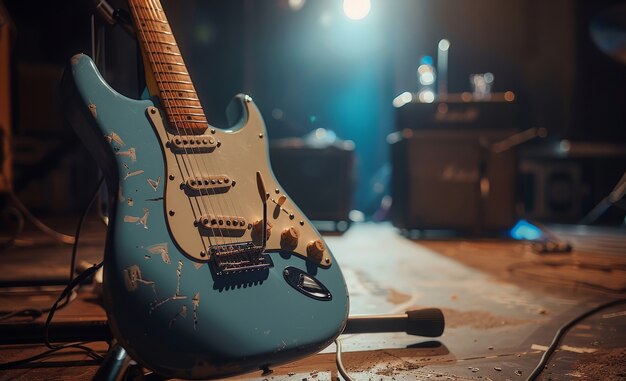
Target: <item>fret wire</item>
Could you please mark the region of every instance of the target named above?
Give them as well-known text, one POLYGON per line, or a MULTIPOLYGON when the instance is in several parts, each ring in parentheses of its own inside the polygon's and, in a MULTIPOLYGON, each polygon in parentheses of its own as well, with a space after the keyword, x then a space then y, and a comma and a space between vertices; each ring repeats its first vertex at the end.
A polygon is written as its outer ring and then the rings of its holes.
POLYGON ((135 3, 134 7, 137 8, 148 10, 156 10, 160 12, 163 12, 162 9, 159 8, 155 6, 156 7, 149 7, 143 6, 136 4, 135 3))
POLYGON ((146 49, 146 52, 153 54, 161 54, 175 56, 181 56, 181 54, 180 53, 172 52, 158 51, 154 51, 146 49))
POLYGON ((142 21, 154 22, 158 22, 164 24, 169 24, 168 22, 163 20, 150 18, 151 17, 145 17, 141 19, 143 20, 142 21))
MULTIPOLYGON (((198 103, 198 105, 195 105, 187 104, 183 106, 173 106, 173 107, 192 108, 201 108, 201 106, 199 100, 195 99, 193 99, 189 101, 192 101, 198 103)), ((177 98, 172 99, 168 98, 163 99, 164 102, 183 101, 183 99, 177 98)))
POLYGON ((173 33, 169 31, 156 30, 152 29, 147 29, 145 28, 141 30, 151 33, 160 33, 166 35, 172 35, 173 37, 173 33))
POLYGON ((164 71, 160 70, 155 71, 158 73, 167 73, 180 75, 184 75, 189 76, 189 73, 181 71, 168 70, 164 71))
POLYGON ((173 72, 159 70, 154 72, 155 76, 155 79, 159 80, 162 76, 166 79, 182 80, 189 81, 191 80, 189 75, 186 73, 182 74, 172 73, 173 72))
POLYGON ((198 101, 199 103, 199 99, 198 98, 184 97, 165 97, 162 95, 161 94, 161 99, 165 101, 182 100, 194 101, 198 101))
POLYGON ((165 89, 161 91, 175 92, 179 92, 196 93, 195 90, 185 89, 165 89))
POLYGON ((204 117, 204 114, 202 113, 184 112, 172 112, 168 115, 173 116, 200 116, 204 117))
POLYGON ((169 83, 187 85, 192 85, 192 82, 190 81, 171 80, 164 80, 156 79, 157 82, 164 83, 169 83))
POLYGON ((156 35, 154 36, 146 36, 141 38, 143 38, 150 41, 151 42, 159 42, 163 40, 166 40, 171 41, 174 43, 176 43, 175 39, 172 35, 162 36, 156 35))
POLYGON ((207 118, 189 119, 187 118, 183 115, 168 115, 168 122, 169 120, 172 124, 177 123, 183 124, 187 123, 207 123, 209 122, 205 119, 207 118))
POLYGON ((164 65, 170 65, 185 66, 185 64, 180 62, 172 61, 149 61, 152 63, 164 65))
MULTIPOLYGON (((139 26, 145 33, 140 38, 152 69, 159 89, 161 99, 163 100, 167 115, 176 117, 172 120, 179 120, 181 116, 200 116, 206 118, 204 113, 184 113, 174 111, 184 108, 202 110, 202 105, 177 105, 186 101, 200 102, 179 50, 176 52, 160 50, 158 46, 171 46, 179 48, 170 28, 164 31, 152 28, 152 25, 160 24, 169 26, 168 20, 154 19, 156 15, 150 16, 150 11, 158 8, 146 7, 134 4, 136 8, 145 9, 149 12, 136 11, 139 26), (176 65, 185 71, 169 70, 162 70, 159 66, 176 65), (172 97, 167 95, 175 95, 175 93, 183 93, 191 95, 187 97, 172 97), (173 57, 181 57, 180 59, 173 57)), ((198 122, 194 118, 191 122, 198 122)))
POLYGON ((153 40, 152 43, 157 43, 159 44, 172 46, 176 46, 178 45, 174 42, 165 41, 153 40))
POLYGON ((183 106, 170 106, 170 108, 175 109, 202 109, 202 107, 198 105, 185 105, 183 106))

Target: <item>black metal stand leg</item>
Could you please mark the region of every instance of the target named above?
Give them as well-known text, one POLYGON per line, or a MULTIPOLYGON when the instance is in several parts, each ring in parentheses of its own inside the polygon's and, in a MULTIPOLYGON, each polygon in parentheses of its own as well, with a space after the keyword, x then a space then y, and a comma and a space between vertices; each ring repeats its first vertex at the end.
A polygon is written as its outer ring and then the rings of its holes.
POLYGON ((114 344, 107 354, 100 367, 91 381, 121 381, 125 378, 131 359, 125 350, 119 344, 114 344))

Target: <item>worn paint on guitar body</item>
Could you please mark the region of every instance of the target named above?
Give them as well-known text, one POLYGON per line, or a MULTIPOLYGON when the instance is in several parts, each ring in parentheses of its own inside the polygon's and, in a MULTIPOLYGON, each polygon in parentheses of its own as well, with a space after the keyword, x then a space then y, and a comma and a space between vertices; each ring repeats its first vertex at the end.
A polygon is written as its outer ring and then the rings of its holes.
MULTIPOLYGON (((330 265, 323 266, 307 258, 303 249, 311 238, 319 238, 318 233, 288 196, 282 207, 296 216, 292 217, 268 201, 268 220, 273 228, 267 244, 267 253, 273 266, 260 270, 224 275, 217 275, 208 263, 203 263, 181 251, 173 238, 167 215, 184 209, 186 205, 174 205, 176 198, 168 197, 168 192, 180 191, 180 177, 169 180, 167 150, 158 126, 151 122, 148 113, 156 105, 150 100, 132 100, 116 92, 105 83, 89 57, 77 54, 72 60, 63 82, 68 116, 87 148, 95 157, 105 175, 110 196, 110 218, 104 263, 104 300, 110 324, 115 337, 139 363, 165 376, 188 378, 211 378, 251 371, 296 359, 316 352, 330 344, 343 329, 348 314, 348 295, 340 269, 329 250, 330 265), (288 267, 300 269, 320 281, 332 294, 332 300, 317 300, 300 292, 286 282, 283 272, 288 267), (295 225, 301 232, 301 240, 293 251, 281 249, 280 231, 295 225)), ((213 135, 222 145, 207 155, 218 162, 221 172, 238 181, 235 187, 214 198, 225 197, 249 223, 262 218, 262 209, 255 174, 261 172, 268 193, 287 196, 274 178, 269 163, 265 127, 258 110, 248 97, 237 96, 241 117, 230 131, 216 130, 213 135)), ((186 221, 191 232, 196 231, 191 221, 186 221)), ((159 118, 163 127, 167 125, 166 118, 159 118)), ((249 239, 249 230, 239 241, 249 239)))

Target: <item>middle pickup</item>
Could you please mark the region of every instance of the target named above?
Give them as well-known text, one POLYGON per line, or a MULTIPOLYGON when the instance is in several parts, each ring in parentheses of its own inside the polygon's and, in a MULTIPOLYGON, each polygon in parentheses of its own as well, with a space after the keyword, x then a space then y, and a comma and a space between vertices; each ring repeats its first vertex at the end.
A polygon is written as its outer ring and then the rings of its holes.
POLYGON ((233 185, 233 181, 226 175, 214 175, 216 176, 195 177, 186 179, 186 182, 181 184, 181 188, 189 195, 202 195, 224 193, 228 191, 233 185))

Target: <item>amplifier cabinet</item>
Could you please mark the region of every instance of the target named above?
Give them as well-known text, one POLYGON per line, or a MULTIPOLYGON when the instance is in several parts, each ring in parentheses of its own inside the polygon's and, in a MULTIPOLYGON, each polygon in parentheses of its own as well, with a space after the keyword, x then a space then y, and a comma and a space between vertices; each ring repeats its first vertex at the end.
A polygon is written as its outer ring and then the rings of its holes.
POLYGON ((406 129, 390 137, 393 169, 392 176, 392 193, 393 201, 391 210, 392 222, 397 227, 405 229, 447 229, 470 232, 495 231, 509 228, 513 225, 515 216, 516 163, 514 149, 496 154, 489 149, 490 144, 505 139, 515 131, 418 131, 406 129))
POLYGON ((279 183, 309 219, 319 221, 347 222, 349 213, 352 207, 354 183, 354 150, 331 146, 323 148, 304 147, 281 147, 271 146, 270 151, 270 158, 273 171, 279 183))

